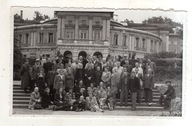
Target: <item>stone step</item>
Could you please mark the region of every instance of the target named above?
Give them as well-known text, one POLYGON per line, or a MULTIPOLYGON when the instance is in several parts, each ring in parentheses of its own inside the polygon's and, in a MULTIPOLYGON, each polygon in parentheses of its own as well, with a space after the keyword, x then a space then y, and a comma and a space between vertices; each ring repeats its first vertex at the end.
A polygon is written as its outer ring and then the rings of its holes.
POLYGON ((13 100, 29 100, 30 98, 30 96, 15 96, 14 95, 13 100))
MULTIPOLYGON (((166 111, 168 110, 164 110, 163 107, 159 106, 136 106, 137 110, 141 110, 154 111, 160 110, 162 111, 166 111)), ((14 103, 13 108, 22 109, 27 109, 28 108, 28 104, 15 104, 14 103)), ((117 106, 119 105, 115 106, 115 110, 126 110, 124 111, 128 110, 131 110, 131 106, 117 106)), ((108 110, 108 107, 106 106, 103 108, 106 110, 108 110)), ((47 110, 50 111, 52 110, 47 110)))
POLYGON ((25 99, 27 100, 13 100, 13 104, 29 104, 29 99, 25 99))
POLYGON ((13 93, 13 97, 18 96, 30 96, 30 93, 13 93))

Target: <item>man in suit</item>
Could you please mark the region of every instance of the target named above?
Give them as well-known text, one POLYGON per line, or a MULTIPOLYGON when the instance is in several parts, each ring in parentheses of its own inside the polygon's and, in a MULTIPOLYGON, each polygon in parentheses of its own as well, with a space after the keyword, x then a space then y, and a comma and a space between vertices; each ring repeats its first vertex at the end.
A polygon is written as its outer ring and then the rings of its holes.
POLYGON ((148 68, 151 68, 153 72, 154 76, 155 74, 156 68, 156 64, 149 59, 148 60, 148 61, 146 65, 146 69, 148 70, 148 68))
POLYGON ((168 88, 165 93, 161 95, 159 101, 160 105, 162 105, 162 101, 164 101, 164 109, 169 109, 170 107, 170 103, 172 98, 173 100, 176 96, 175 95, 175 90, 171 83, 171 81, 166 81, 166 83, 168 86, 168 88))
POLYGON ((135 72, 133 70, 131 73, 131 76, 129 80, 129 87, 131 94, 132 107, 131 105, 132 110, 136 110, 136 101, 138 90, 140 89, 140 85, 139 80, 136 76, 135 72))
POLYGON ((153 84, 153 78, 152 69, 149 69, 147 73, 145 74, 143 79, 144 81, 143 85, 145 94, 145 102, 149 104, 150 105, 151 105, 152 99, 152 91, 154 82, 153 84))
POLYGON ((123 105, 123 101, 125 101, 125 106, 127 106, 128 102, 127 104, 128 100, 128 88, 129 76, 129 72, 128 74, 127 70, 125 66, 123 69, 123 71, 120 78, 120 85, 119 83, 120 88, 119 86, 120 92, 120 105, 122 106, 123 105))

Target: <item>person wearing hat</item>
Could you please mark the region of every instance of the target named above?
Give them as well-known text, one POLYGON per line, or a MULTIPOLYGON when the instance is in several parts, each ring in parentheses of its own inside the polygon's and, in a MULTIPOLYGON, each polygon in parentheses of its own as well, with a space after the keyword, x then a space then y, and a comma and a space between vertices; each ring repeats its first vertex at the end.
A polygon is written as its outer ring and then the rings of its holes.
POLYGON ((171 100, 175 98, 176 97, 175 94, 175 90, 172 84, 171 85, 171 81, 167 80, 169 81, 166 81, 166 83, 168 86, 168 87, 165 93, 161 95, 159 100, 159 104, 162 105, 162 101, 164 101, 164 109, 169 109, 170 107, 171 100))

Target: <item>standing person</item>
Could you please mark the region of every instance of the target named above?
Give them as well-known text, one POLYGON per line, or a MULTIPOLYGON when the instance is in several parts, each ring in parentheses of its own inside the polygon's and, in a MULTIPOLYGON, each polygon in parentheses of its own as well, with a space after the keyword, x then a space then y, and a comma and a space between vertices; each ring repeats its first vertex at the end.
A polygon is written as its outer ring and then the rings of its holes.
POLYGON ((113 63, 110 57, 109 57, 106 63, 106 65, 109 69, 110 72, 112 72, 113 67, 113 63))
POLYGON ((93 68, 91 64, 89 64, 88 66, 87 64, 87 69, 85 69, 84 78, 85 86, 86 88, 90 86, 90 83, 92 83, 94 79, 93 76, 94 78, 94 72, 92 68, 93 68))
POLYGON ((35 86, 37 82, 37 74, 39 73, 40 69, 39 65, 39 61, 40 60, 36 59, 35 63, 32 67, 32 69, 30 73, 31 73, 30 76, 31 77, 30 90, 33 91, 35 86))
POLYGON ((129 88, 128 90, 129 86, 129 75, 125 66, 123 69, 123 71, 120 78, 120 85, 119 83, 120 88, 119 86, 120 92, 120 105, 122 106, 123 105, 123 101, 125 101, 125 106, 129 105, 128 104, 128 92, 129 88))
POLYGON ((149 67, 152 69, 154 76, 155 74, 156 68, 156 64, 149 59, 148 60, 148 61, 146 65, 146 68, 150 68, 149 67))
POLYGON ((55 66, 55 70, 59 69, 63 69, 64 67, 64 66, 61 59, 57 59, 56 62, 55 66))
POLYGON ((120 78, 121 74, 123 70, 123 67, 120 66, 120 62, 118 60, 115 65, 117 65, 112 69, 115 69, 117 72, 117 82, 119 84, 117 84, 119 88, 120 78))
POLYGON ((143 63, 143 59, 140 59, 139 62, 139 67, 142 68, 144 74, 146 71, 146 66, 144 62, 143 63))
POLYGON ((94 77, 95 87, 99 86, 99 85, 101 81, 102 72, 100 66, 97 66, 96 70, 94 72, 94 77))
POLYGON ((56 90, 57 92, 60 88, 65 89, 66 85, 66 79, 64 73, 65 72, 61 69, 58 69, 58 74, 55 76, 54 81, 53 87, 54 91, 54 95, 56 92, 56 90))
POLYGON ((54 81, 56 74, 54 67, 53 65, 51 69, 48 73, 47 76, 47 86, 48 86, 50 90, 50 94, 52 94, 52 101, 54 98, 55 92, 54 91, 53 84, 54 86, 54 81))
POLYGON ((67 71, 65 76, 66 78, 66 88, 65 89, 67 93, 71 88, 73 91, 74 85, 74 78, 73 74, 72 69, 69 68, 71 67, 67 67, 67 71))
POLYGON ((130 66, 129 60, 125 60, 125 64, 124 65, 126 68, 128 73, 130 74, 133 68, 131 64, 130 66))
POLYGON ((49 57, 47 57, 47 60, 43 65, 45 76, 45 81, 47 84, 47 75, 50 70, 51 70, 53 65, 54 65, 51 61, 49 57))
POLYGON ((136 103, 137 93, 140 88, 140 85, 139 80, 136 76, 135 72, 131 72, 131 76, 129 80, 129 87, 131 94, 132 107, 131 105, 132 110, 136 110, 136 103))
POLYGON ((169 109, 170 108, 170 104, 172 99, 175 99, 176 95, 175 94, 175 90, 172 84, 171 85, 171 81, 166 81, 166 83, 168 86, 168 87, 165 93, 161 95, 159 101, 160 105, 162 105, 162 101, 164 101, 164 109, 169 109))
POLYGON ((101 80, 102 80, 104 84, 104 88, 107 88, 105 87, 110 86, 111 73, 108 68, 109 67, 104 67, 104 70, 102 74, 101 80))
POLYGON ((142 85, 143 71, 143 69, 139 67, 139 63, 137 62, 136 61, 135 66, 132 70, 134 73, 135 71, 136 76, 139 80, 140 88, 137 93, 137 102, 140 103, 141 102, 140 98, 141 100, 142 85))
POLYGON ((150 105, 152 105, 152 95, 153 83, 153 79, 152 70, 150 69, 148 69, 146 74, 144 76, 144 84, 143 82, 145 97, 145 102, 149 104, 150 105))
POLYGON ((77 69, 76 70, 76 74, 74 80, 75 78, 75 83, 78 84, 80 80, 83 80, 84 82, 84 73, 82 72, 84 72, 82 63, 78 63, 77 69))
POLYGON ((102 71, 102 65, 98 58, 97 57, 95 62, 94 60, 94 70, 96 70, 98 66, 99 66, 102 71))
POLYGON ((30 83, 30 74, 29 67, 29 63, 28 59, 26 59, 24 64, 22 65, 20 70, 21 80, 21 89, 22 87, 27 94, 27 88, 29 87, 30 83))
POLYGON ((118 84, 117 79, 117 71, 116 73, 115 69, 112 70, 111 79, 111 89, 116 95, 118 91, 117 82, 118 84))
POLYGON ((41 68, 39 73, 37 75, 37 86, 39 89, 40 95, 42 95, 44 93, 45 85, 46 87, 45 76, 44 70, 45 69, 41 68))
POLYGON ((29 107, 28 108, 32 110, 37 109, 41 109, 42 108, 41 103, 41 97, 39 92, 39 88, 37 87, 35 87, 33 93, 32 91, 29 103, 29 107))

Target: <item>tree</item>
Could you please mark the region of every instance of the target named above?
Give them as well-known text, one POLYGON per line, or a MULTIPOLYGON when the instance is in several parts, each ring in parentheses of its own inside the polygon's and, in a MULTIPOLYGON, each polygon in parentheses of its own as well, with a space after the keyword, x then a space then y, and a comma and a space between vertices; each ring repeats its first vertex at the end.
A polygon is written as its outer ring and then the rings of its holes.
POLYGON ((34 12, 35 16, 33 18, 34 21, 38 21, 38 22, 48 19, 49 19, 51 18, 47 15, 43 15, 38 11, 36 11, 34 12))
POLYGON ((18 39, 17 40, 17 35, 14 35, 14 50, 13 55, 14 53, 13 59, 14 57, 13 62, 13 67, 14 75, 14 79, 19 79, 20 78, 19 75, 19 70, 22 64, 23 58, 22 59, 22 54, 19 47, 19 43, 20 43, 18 39))
POLYGON ((126 19, 123 21, 120 22, 123 23, 127 23, 127 27, 130 23, 134 23, 134 21, 132 20, 126 19))
POLYGON ((19 14, 15 14, 14 17, 14 21, 22 21, 23 20, 19 14))

